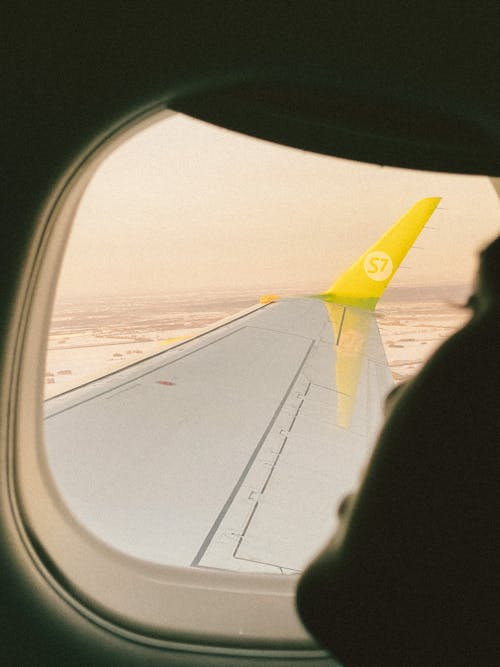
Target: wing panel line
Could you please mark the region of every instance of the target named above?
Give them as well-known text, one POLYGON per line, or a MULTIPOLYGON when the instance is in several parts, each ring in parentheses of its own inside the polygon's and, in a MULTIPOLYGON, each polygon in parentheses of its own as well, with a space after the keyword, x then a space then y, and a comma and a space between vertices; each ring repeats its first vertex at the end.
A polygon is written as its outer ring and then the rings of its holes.
POLYGON ((336 346, 340 345, 339 344, 343 326, 344 321, 346 313, 346 307, 344 307, 343 310, 341 321, 339 327, 338 335, 336 341, 336 346))
POLYGON ((280 412, 299 376, 307 360, 316 341, 312 340, 298 369, 282 399, 267 427, 243 470, 232 491, 218 515, 191 564, 192 568, 198 566, 220 525, 234 500, 248 473, 263 445, 280 412))

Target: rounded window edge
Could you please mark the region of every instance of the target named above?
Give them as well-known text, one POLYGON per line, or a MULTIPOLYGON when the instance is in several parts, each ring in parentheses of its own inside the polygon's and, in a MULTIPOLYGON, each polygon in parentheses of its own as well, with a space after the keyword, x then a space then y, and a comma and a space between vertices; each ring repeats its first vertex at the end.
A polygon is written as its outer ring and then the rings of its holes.
POLYGON ((119 634, 139 636, 142 642, 174 646, 178 649, 249 652, 318 657, 323 654, 300 624, 294 604, 296 578, 276 575, 252 574, 157 565, 125 555, 102 543, 79 525, 66 508, 53 484, 43 453, 42 405, 44 364, 48 331, 58 275, 74 215, 80 199, 93 174, 103 159, 121 143, 148 125, 177 112, 156 105, 123 124, 94 145, 72 170, 68 171, 53 192, 37 223, 39 231, 33 242, 31 261, 27 263, 24 289, 20 289, 21 313, 17 336, 14 374, 16 378, 15 398, 10 415, 13 425, 10 429, 11 463, 10 470, 11 496, 17 515, 18 529, 32 558, 52 587, 83 614, 119 634))

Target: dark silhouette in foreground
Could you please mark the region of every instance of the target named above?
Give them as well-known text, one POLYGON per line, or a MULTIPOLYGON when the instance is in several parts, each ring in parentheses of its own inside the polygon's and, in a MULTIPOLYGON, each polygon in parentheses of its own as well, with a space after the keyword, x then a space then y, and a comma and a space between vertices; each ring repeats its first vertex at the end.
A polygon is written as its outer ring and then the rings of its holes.
POLYGON ((475 293, 468 303, 474 312, 470 321, 442 345, 412 380, 389 397, 387 419, 358 492, 341 505, 339 528, 331 541, 302 575, 297 592, 297 607, 305 626, 345 666, 418 666, 500 665, 500 554, 500 236, 482 252, 475 293))

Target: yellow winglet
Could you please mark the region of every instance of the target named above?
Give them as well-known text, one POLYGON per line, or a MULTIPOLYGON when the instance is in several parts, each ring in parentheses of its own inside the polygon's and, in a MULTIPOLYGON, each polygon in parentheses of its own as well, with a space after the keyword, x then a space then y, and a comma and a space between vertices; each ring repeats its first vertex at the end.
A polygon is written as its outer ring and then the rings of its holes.
POLYGON ((324 301, 373 310, 378 300, 382 295, 401 263, 442 198, 436 197, 421 199, 404 215, 339 278, 331 286, 327 291, 319 295, 324 301))

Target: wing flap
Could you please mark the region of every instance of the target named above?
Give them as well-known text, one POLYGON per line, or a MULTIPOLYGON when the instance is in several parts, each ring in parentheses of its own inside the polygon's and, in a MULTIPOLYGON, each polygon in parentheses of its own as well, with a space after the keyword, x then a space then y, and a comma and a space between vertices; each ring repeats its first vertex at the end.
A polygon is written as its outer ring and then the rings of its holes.
MULTIPOLYGON (((301 571, 314 551, 318 550, 331 534, 336 524, 336 507, 343 496, 357 485, 359 474, 368 456, 371 443, 380 424, 382 398, 393 383, 387 368, 382 374, 379 353, 376 361, 365 358, 356 394, 356 408, 349 429, 338 424, 337 411, 340 397, 334 381, 335 367, 330 368, 330 385, 315 384, 311 368, 319 366, 324 346, 320 344, 310 355, 298 380, 305 383, 294 407, 296 411, 289 427, 270 434, 275 440, 267 461, 268 469, 256 487, 258 480, 254 479, 248 502, 245 522, 238 524, 235 515, 232 520, 234 550, 231 559, 228 551, 224 559, 217 550, 218 535, 212 535, 213 544, 209 546, 198 564, 214 567, 224 561, 224 567, 232 569, 250 569, 267 568, 278 572, 301 571)), ((329 353, 322 361, 329 363, 332 357, 329 353)), ((375 335, 375 341, 370 341, 373 351, 377 339, 375 335)))

